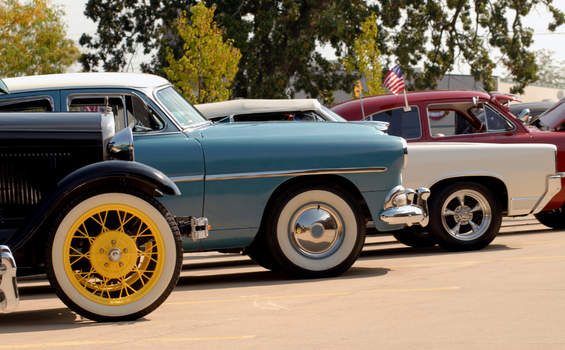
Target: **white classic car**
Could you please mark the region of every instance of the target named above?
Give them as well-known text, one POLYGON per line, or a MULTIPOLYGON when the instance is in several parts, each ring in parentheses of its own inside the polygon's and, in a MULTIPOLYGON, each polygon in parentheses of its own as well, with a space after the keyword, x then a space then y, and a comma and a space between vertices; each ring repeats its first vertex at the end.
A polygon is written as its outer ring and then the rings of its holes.
MULTIPOLYGON (((561 188, 561 174, 556 171, 556 146, 546 144, 480 144, 479 143, 408 143, 409 160, 408 165, 403 171, 403 180, 408 189, 423 185, 431 189, 431 195, 428 202, 430 211, 429 224, 426 228, 414 226, 393 233, 396 239, 407 245, 416 247, 438 245, 451 251, 480 249, 491 243, 498 233, 504 216, 518 216, 539 213, 561 188)), ((311 122, 348 122, 339 115, 312 99, 296 99, 292 100, 238 100, 205 104, 195 106, 205 117, 216 122, 286 122, 290 121, 311 122)), ((388 123, 364 122, 385 132, 388 123)))
POLYGON ((407 166, 403 171, 403 183, 408 187, 416 183, 430 188, 432 194, 428 202, 430 211, 429 226, 423 231, 415 227, 393 233, 400 242, 412 246, 428 246, 437 243, 448 250, 479 249, 489 244, 497 235, 501 225, 502 217, 522 216, 539 213, 561 188, 561 179, 563 173, 556 173, 556 146, 547 144, 489 144, 467 143, 408 143, 409 161, 407 166))

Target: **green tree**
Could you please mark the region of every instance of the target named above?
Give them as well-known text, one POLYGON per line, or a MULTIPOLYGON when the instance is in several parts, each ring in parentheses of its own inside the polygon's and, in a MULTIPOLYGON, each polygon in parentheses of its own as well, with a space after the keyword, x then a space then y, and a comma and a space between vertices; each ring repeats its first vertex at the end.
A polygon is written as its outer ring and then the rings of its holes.
POLYGON ((62 73, 76 61, 80 55, 79 51, 72 40, 66 38, 66 27, 62 20, 64 14, 63 10, 56 6, 50 6, 50 0, 35 0, 22 4, 17 0, 6 0, 0 3, 0 76, 15 76, 41 74, 62 73))
POLYGON ((493 70, 500 62, 519 83, 512 88, 513 93, 523 93, 523 88, 537 79, 536 73, 538 69, 533 52, 527 50, 533 42, 532 36, 533 30, 522 25, 522 18, 541 6, 546 7, 553 16, 553 21, 548 23, 548 30, 553 31, 565 22, 564 14, 552 5, 553 0, 455 0, 433 1, 409 0, 376 0, 373 10, 381 21, 381 53, 388 58, 389 62, 393 59, 400 63, 410 89, 415 90, 435 88, 438 79, 451 70, 458 64, 468 65, 475 80, 483 82, 486 91, 494 89, 493 70), (413 68, 423 63, 423 72, 416 74, 413 68), (499 56, 498 50, 503 56, 498 63, 494 57, 499 56))
MULTIPOLYGON (((537 65, 539 68, 537 75, 540 78, 535 82, 542 85, 561 88, 565 88, 565 61, 557 61, 554 56, 555 52, 545 49, 535 52, 535 57, 537 65)), ((515 77, 510 76, 506 77, 514 80, 515 77)))
POLYGON ((361 25, 362 33, 354 40, 354 53, 343 60, 344 65, 349 72, 357 70, 365 77, 368 89, 367 93, 363 92, 366 95, 374 95, 385 94, 386 90, 382 85, 382 72, 381 55, 378 42, 378 31, 376 14, 372 13, 361 25))
MULTIPOLYGON (((280 98, 291 97, 300 90, 331 104, 334 90, 340 89, 351 92, 359 75, 354 72, 345 72, 341 63, 330 61, 316 50, 320 46, 330 47, 338 60, 353 52, 354 41, 362 32, 361 25, 371 13, 375 13, 378 21, 378 44, 386 67, 395 62, 401 64, 409 90, 435 89, 438 79, 458 65, 467 65, 475 79, 483 82, 487 90, 494 88, 493 70, 499 63, 507 68, 517 81, 514 92, 521 92, 526 85, 536 80, 537 67, 533 53, 528 50, 533 41, 531 29, 523 26, 521 19, 539 7, 545 7, 553 14, 553 21, 547 24, 551 32, 565 22, 565 15, 552 5, 553 0, 354 0, 350 1, 318 0, 225 0, 216 3, 215 19, 227 38, 234 40, 234 46, 241 50, 242 56, 234 83, 234 96, 252 98, 280 98), (416 73, 414 67, 423 66, 422 72, 416 73), (501 53, 503 59, 495 60, 501 53)), ((188 10, 196 0, 88 0, 85 14, 98 23, 98 37, 82 36, 80 43, 95 51, 82 57, 84 70, 95 70, 102 61, 103 69, 109 71, 123 69, 127 64, 129 55, 142 47, 145 53, 156 52, 151 63, 144 65, 142 70, 164 75, 162 68, 168 66, 165 47, 170 46, 177 60, 181 55, 182 41, 174 28, 174 22, 182 10, 188 10)), ((206 0, 210 7, 214 1, 206 0)))
POLYGON ((221 31, 213 20, 215 7, 208 9, 202 2, 191 8, 191 24, 187 23, 186 13, 183 11, 177 22, 177 30, 184 42, 183 46, 184 54, 180 59, 176 60, 172 49, 167 48, 167 59, 170 66, 163 69, 169 78, 191 103, 195 104, 215 102, 228 100, 231 92, 230 85, 238 69, 237 65, 241 57, 240 51, 232 45, 231 41, 224 42, 221 31))

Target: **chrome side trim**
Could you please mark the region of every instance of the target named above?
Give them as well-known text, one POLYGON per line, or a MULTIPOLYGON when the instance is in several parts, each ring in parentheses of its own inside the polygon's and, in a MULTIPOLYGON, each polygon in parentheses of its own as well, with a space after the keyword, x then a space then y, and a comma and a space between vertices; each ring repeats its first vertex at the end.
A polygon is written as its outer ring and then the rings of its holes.
POLYGON ((204 180, 204 175, 190 175, 186 176, 172 176, 168 177, 175 183, 188 182, 200 181, 204 180))
POLYGON ((19 304, 19 297, 16 279, 16 264, 10 249, 6 246, 0 245, 1 256, 0 269, 0 313, 7 313, 15 310, 19 304))
POLYGON ((369 167, 367 168, 351 168, 329 169, 321 169, 280 171, 260 172, 237 173, 205 176, 207 181, 227 180, 240 179, 265 178, 276 177, 311 175, 343 174, 368 173, 383 172, 387 171, 387 167, 369 167))
POLYGON ((547 189, 546 193, 542 196, 537 204, 532 211, 531 214, 536 214, 543 210, 547 204, 561 189, 561 178, 565 177, 565 173, 557 173, 556 175, 548 176, 547 185, 547 189))

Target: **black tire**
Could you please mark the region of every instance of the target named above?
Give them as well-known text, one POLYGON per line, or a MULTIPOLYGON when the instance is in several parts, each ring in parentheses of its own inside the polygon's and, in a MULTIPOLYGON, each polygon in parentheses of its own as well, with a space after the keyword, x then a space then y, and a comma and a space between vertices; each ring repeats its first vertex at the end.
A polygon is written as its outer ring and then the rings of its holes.
POLYGON ((345 189, 333 183, 325 181, 308 181, 290 187, 277 199, 269 212, 266 227, 266 241, 270 252, 283 271, 296 278, 322 278, 338 276, 350 268, 360 255, 364 244, 366 232, 364 215, 361 207, 357 200, 345 189))
POLYGON ((276 261, 269 250, 264 232, 259 232, 250 246, 246 248, 245 252, 248 254, 251 260, 260 266, 266 269, 273 271, 280 271, 281 268, 276 261))
POLYGON ((136 320, 150 313, 163 303, 175 287, 181 271, 183 255, 180 233, 172 215, 155 199, 140 191, 126 188, 107 188, 90 191, 81 195, 67 205, 58 216, 52 229, 47 238, 45 267, 48 279, 59 298, 71 309, 82 316, 99 322, 136 320))
POLYGON ((538 221, 544 225, 556 229, 560 229, 565 228, 565 211, 563 206, 561 208, 553 210, 547 211, 543 211, 535 215, 538 221))
POLYGON ((396 240, 405 245, 416 248, 423 247, 431 247, 436 245, 437 243, 433 237, 429 233, 427 227, 415 226, 407 228, 393 232, 393 235, 396 240))
POLYGON ((499 200, 485 187, 479 184, 471 182, 463 182, 450 185, 436 192, 432 192, 429 202, 430 213, 429 232, 442 248, 452 251, 462 251, 479 250, 489 245, 494 239, 500 230, 502 219, 502 210, 499 200))

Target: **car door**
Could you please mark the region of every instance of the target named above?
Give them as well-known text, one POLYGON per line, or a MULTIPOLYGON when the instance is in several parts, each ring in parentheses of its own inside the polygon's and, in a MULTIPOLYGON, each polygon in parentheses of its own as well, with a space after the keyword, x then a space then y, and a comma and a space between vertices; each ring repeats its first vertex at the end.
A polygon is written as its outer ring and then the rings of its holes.
POLYGON ((528 131, 514 118, 510 118, 506 116, 494 106, 486 102, 475 104, 471 102, 447 102, 428 104, 427 109, 427 122, 428 126, 427 137, 429 141, 453 142, 510 143, 533 143, 534 141, 528 131))
MULTIPOLYGON (((133 129, 135 160, 153 167, 161 171, 173 180, 181 192, 181 196, 166 196, 158 198, 173 215, 179 217, 202 216, 203 212, 204 184, 204 161, 201 147, 199 142, 193 138, 189 138, 177 128, 159 108, 156 104, 139 91, 127 90, 113 90, 109 89, 83 90, 62 90, 61 99, 65 105, 67 111, 81 111, 85 112, 98 111, 106 107, 111 109, 115 119, 116 132, 128 126, 133 129)), ((187 251, 200 249, 200 241, 193 242, 183 237, 183 248, 187 251)))

